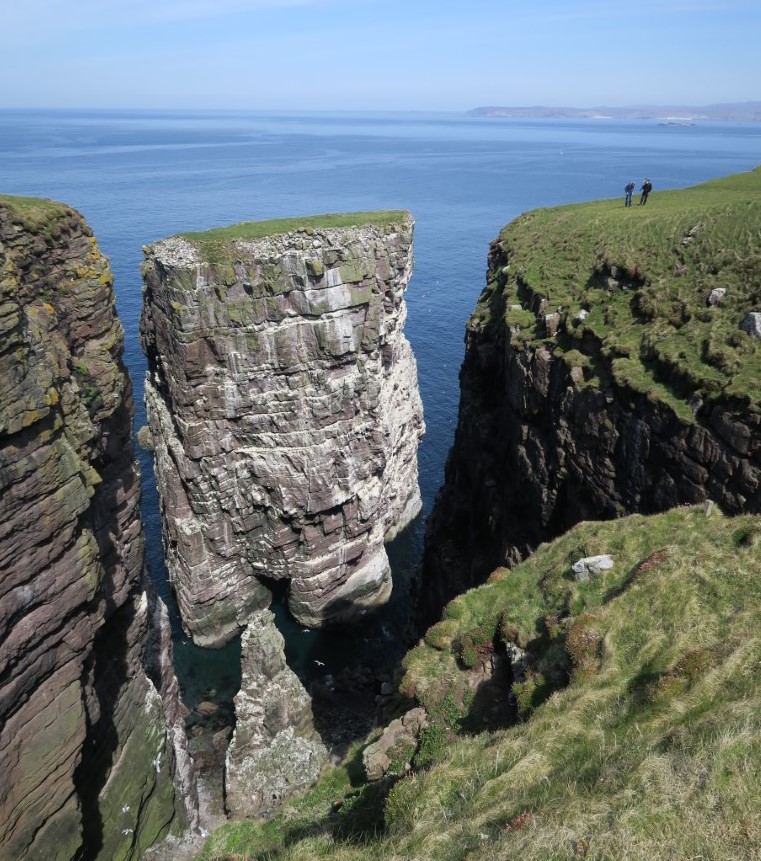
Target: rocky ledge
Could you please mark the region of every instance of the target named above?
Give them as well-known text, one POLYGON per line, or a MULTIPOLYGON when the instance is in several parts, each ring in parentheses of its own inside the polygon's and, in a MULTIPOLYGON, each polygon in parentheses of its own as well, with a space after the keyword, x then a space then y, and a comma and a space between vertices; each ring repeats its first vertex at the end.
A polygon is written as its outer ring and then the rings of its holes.
POLYGON ((0 197, 0 614, 0 859, 135 859, 171 826, 182 827, 195 821, 194 785, 182 722, 165 612, 142 585, 143 539, 139 510, 139 478, 132 452, 131 426, 133 409, 130 382, 122 362, 123 332, 115 314, 111 271, 82 217, 68 207, 43 200, 0 197))
POLYGON ((305 625, 316 626, 356 615, 387 600, 392 585, 384 543, 418 514, 421 504, 417 480, 417 446, 424 429, 414 358, 402 331, 407 311, 403 297, 412 269, 412 220, 408 213, 391 211, 243 224, 204 233, 172 237, 145 248, 142 338, 149 365, 145 395, 153 441, 167 561, 186 629, 200 645, 221 644, 245 627, 271 600, 266 582, 288 580, 290 611, 305 625))

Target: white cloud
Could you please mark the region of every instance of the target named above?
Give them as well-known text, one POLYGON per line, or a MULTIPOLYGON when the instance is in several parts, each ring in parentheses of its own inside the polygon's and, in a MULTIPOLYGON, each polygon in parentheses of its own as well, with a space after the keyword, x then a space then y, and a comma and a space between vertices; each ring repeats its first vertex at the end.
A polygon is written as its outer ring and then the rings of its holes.
POLYGON ((522 8, 514 8, 509 11, 510 19, 529 18, 558 21, 570 21, 592 19, 614 19, 623 17, 645 21, 677 14, 692 15, 711 13, 736 14, 745 11, 758 11, 758 0, 641 0, 635 5, 623 3, 618 0, 583 0, 583 2, 568 2, 568 0, 534 0, 534 2, 522 8))
POLYGON ((64 32, 107 29, 118 27, 219 18, 242 14, 293 8, 345 5, 365 5, 372 0, 19 0, 19 2, 9 3, 0 16, 4 40, 22 39, 26 41, 41 40, 47 35, 64 32))

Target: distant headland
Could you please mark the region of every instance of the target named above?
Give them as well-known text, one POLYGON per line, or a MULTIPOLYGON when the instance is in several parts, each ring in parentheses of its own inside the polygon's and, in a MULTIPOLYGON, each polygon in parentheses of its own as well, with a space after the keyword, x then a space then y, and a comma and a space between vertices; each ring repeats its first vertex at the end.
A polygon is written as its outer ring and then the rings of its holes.
POLYGON ((713 121, 742 121, 761 122, 761 101, 748 102, 716 104, 696 107, 643 105, 639 106, 578 108, 574 107, 530 106, 515 107, 495 106, 476 107, 466 112, 469 116, 517 118, 554 118, 623 119, 629 120, 640 119, 657 120, 670 122, 713 121))

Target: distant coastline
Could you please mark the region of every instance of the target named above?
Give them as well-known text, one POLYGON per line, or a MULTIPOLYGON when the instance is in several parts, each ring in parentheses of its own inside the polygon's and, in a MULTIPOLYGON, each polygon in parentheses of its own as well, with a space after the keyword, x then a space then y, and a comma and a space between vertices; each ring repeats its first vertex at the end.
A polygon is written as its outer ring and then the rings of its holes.
POLYGON ((477 107, 467 111, 468 116, 487 117, 520 118, 610 119, 621 119, 630 120, 643 119, 682 124, 695 121, 728 121, 761 122, 761 101, 718 104, 703 106, 654 106, 650 105, 619 107, 595 107, 587 108, 542 106, 538 105, 517 107, 497 106, 487 106, 477 107))

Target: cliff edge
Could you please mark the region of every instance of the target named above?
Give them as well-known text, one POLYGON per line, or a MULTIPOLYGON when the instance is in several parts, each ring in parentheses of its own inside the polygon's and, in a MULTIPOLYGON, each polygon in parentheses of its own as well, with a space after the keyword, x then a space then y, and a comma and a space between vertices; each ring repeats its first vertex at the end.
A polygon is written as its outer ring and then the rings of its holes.
POLYGON ((122 361, 123 332, 114 310, 111 270, 80 214, 51 201, 1 196, 0 205, 0 725, 0 858, 6 861, 25 859, 135 859, 171 826, 181 827, 195 819, 193 778, 184 735, 165 615, 158 600, 142 587, 143 539, 139 510, 139 477, 132 453, 131 425, 133 410, 130 382, 122 361))
POLYGON ((483 580, 496 566, 515 563, 580 520, 609 519, 631 512, 649 513, 712 499, 727 513, 761 510, 761 348, 761 169, 680 191, 656 193, 645 206, 623 207, 623 201, 604 201, 529 212, 507 226, 489 249, 487 284, 467 328, 458 425, 442 488, 427 530, 422 598, 432 622, 448 598, 483 580))

